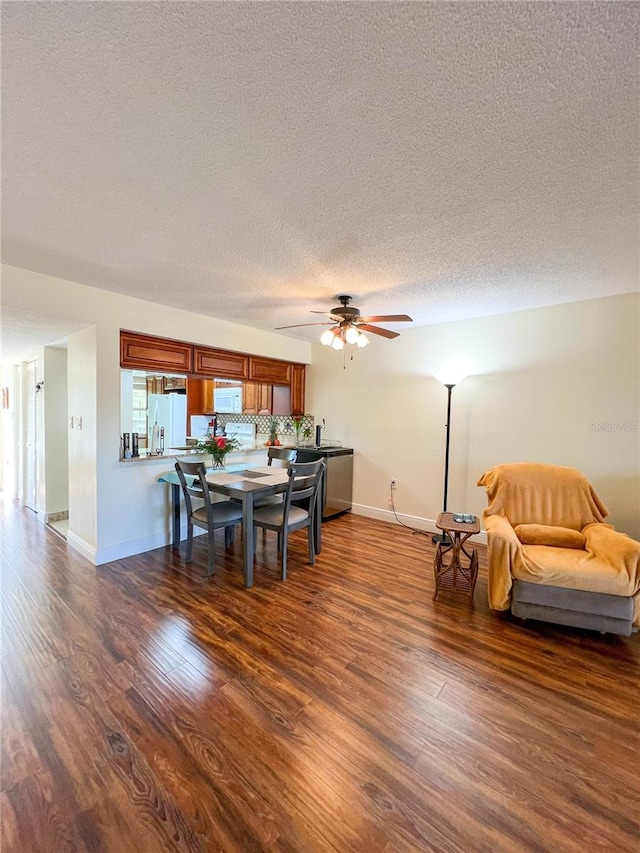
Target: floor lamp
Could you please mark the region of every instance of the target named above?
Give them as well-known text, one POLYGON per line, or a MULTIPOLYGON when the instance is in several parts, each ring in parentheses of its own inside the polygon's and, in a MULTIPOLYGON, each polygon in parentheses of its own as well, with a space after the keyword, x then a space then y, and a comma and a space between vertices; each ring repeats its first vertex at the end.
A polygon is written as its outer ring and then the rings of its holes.
MULTIPOLYGON (((444 480, 443 512, 447 512, 448 488, 449 464, 450 438, 451 408, 451 401, 452 391, 456 384, 459 384, 465 377, 460 374, 447 374, 442 376, 437 377, 447 389, 447 408, 446 431, 445 459, 444 480)), ((447 533, 433 535, 432 542, 447 545, 452 543, 447 533)))

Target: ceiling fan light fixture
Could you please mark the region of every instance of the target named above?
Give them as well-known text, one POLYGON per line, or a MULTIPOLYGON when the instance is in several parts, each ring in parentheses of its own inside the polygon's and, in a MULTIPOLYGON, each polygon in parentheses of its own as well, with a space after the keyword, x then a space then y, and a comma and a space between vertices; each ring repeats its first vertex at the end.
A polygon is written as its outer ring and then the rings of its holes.
POLYGON ((331 324, 331 328, 325 330, 321 335, 319 341, 323 345, 328 346, 337 351, 344 350, 346 345, 355 346, 362 348, 369 344, 369 339, 363 332, 389 339, 397 338, 400 333, 374 325, 380 322, 412 322, 412 318, 404 314, 362 316, 360 309, 349 306, 353 297, 346 295, 335 297, 342 303, 328 312, 312 310, 312 314, 322 314, 330 318, 329 323, 325 320, 321 322, 306 323, 277 327, 278 330, 318 325, 327 325, 331 324))
POLYGON ((361 334, 355 326, 351 325, 347 328, 345 337, 347 343, 352 344, 357 344, 361 335, 361 334))

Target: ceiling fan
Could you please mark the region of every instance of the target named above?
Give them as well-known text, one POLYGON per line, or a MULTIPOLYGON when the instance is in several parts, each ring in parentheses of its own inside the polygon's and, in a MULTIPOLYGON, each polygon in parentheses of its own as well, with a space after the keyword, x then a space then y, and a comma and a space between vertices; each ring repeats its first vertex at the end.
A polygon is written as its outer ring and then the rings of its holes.
POLYGON ((398 337, 399 333, 370 324, 380 322, 412 322, 412 318, 406 314, 390 315, 361 316, 360 310, 349 305, 353 298, 348 295, 340 295, 336 297, 341 304, 328 312, 310 311, 316 314, 323 314, 329 317, 328 321, 279 327, 278 330, 308 326, 321 325, 332 326, 321 336, 321 342, 336 349, 342 349, 345 342, 363 347, 369 342, 363 332, 372 333, 390 339, 398 337))

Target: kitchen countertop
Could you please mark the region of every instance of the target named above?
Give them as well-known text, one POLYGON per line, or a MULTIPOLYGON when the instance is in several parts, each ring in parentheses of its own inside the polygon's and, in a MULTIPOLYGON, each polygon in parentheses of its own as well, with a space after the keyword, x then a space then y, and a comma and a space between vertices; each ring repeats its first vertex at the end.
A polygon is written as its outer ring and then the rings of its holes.
MULTIPOLYGON (((162 455, 141 455, 137 457, 123 458, 118 459, 122 463, 147 463, 159 460, 167 460, 189 456, 205 456, 208 454, 197 453, 195 447, 186 445, 173 448, 167 448, 162 455)), ((246 447, 227 453, 228 464, 242 463, 246 457, 253 457, 253 461, 258 454, 262 451, 266 457, 266 447, 263 442, 250 442, 246 447)))
MULTIPOLYGON (((197 455, 195 446, 183 445, 173 448, 167 448, 163 455, 142 455, 135 457, 118 459, 122 463, 147 463, 159 460, 165 460, 192 455, 197 455)), ((312 445, 297 445, 292 441, 283 440, 278 446, 284 448, 293 448, 308 451, 315 451, 323 455, 339 454, 344 452, 353 453, 353 448, 343 447, 337 443, 329 443, 316 447, 312 445)), ((262 451, 265 455, 268 448, 265 443, 266 439, 261 439, 246 443, 244 447, 227 454, 228 464, 242 463, 244 457, 256 455, 262 451)))

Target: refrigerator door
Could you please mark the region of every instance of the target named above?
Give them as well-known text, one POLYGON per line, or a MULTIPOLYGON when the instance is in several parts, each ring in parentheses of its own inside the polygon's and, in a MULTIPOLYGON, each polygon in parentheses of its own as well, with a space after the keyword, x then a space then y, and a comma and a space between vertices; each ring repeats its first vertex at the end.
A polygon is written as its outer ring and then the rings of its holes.
POLYGON ((158 423, 158 427, 164 427, 164 445, 165 449, 184 446, 186 441, 187 400, 186 395, 178 394, 169 394, 159 395, 149 394, 148 401, 149 448, 151 448, 154 424, 158 423))

